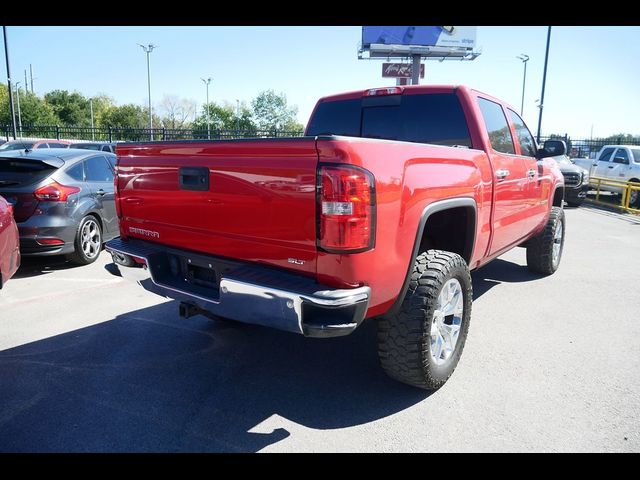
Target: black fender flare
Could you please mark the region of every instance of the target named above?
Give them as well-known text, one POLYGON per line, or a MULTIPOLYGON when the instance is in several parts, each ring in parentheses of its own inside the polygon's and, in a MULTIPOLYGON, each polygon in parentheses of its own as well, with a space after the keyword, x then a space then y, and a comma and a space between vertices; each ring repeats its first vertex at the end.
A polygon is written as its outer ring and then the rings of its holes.
POLYGON ((467 215, 467 231, 472 233, 471 241, 467 241, 463 257, 468 264, 470 262, 475 244, 476 237, 477 215, 477 205, 475 200, 470 197, 459 197, 436 201, 425 207, 421 215, 418 226, 411 255, 401 290, 393 305, 385 314, 395 314, 399 310, 408 289, 412 268, 417 257, 427 221, 432 214, 449 209, 464 207, 462 208, 473 209, 473 215, 467 215))

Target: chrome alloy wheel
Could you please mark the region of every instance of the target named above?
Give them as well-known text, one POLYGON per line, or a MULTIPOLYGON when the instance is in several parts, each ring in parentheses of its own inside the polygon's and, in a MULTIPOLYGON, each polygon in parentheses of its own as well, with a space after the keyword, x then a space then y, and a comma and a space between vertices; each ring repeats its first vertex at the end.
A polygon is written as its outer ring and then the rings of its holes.
POLYGON ((554 268, 558 265, 560 259, 562 247, 563 233, 563 225, 562 221, 558 221, 555 229, 553 241, 552 260, 554 268))
POLYGON ((95 220, 88 220, 84 225, 81 232, 81 246, 85 256, 90 259, 95 258, 100 253, 101 245, 101 236, 99 227, 95 220))
POLYGON ((445 283, 437 299, 436 306, 433 316, 430 333, 430 354, 433 361, 436 365, 443 365, 450 359, 453 354, 458 340, 464 309, 464 301, 462 288, 460 283, 457 279, 453 278, 445 283))

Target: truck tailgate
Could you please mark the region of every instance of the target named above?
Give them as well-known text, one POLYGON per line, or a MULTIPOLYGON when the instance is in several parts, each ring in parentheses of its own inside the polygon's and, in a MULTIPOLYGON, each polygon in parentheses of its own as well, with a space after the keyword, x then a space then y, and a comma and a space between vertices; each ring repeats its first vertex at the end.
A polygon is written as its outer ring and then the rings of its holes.
POLYGON ((318 157, 314 137, 301 138, 204 142, 194 141, 118 145, 118 171, 116 186, 118 194, 122 237, 134 237, 187 250, 282 267, 307 275, 316 275, 316 209, 315 188, 318 157))

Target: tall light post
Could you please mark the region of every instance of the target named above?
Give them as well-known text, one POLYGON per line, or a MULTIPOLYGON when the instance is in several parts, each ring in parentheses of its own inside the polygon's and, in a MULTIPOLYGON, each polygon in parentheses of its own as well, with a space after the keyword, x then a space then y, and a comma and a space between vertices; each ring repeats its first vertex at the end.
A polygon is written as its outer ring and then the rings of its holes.
POLYGON ((20 101, 20 97, 19 86, 20 82, 16 82, 16 91, 17 99, 18 119, 18 132, 20 137, 22 137, 22 127, 21 116, 20 101))
POLYGON ((239 135, 239 131, 240 115, 240 110, 239 99, 236 99, 236 103, 237 107, 236 112, 236 118, 237 116, 236 123, 237 135, 239 135))
POLYGON ((525 54, 521 54, 516 57, 522 61, 524 65, 524 69, 523 84, 522 91, 521 110, 520 115, 523 116, 523 110, 525 91, 526 82, 527 62, 529 60, 529 56, 525 54))
POLYGON ((205 83, 206 87, 206 111, 207 131, 207 139, 210 139, 210 125, 209 104, 209 85, 212 80, 210 77, 206 79, 202 78, 200 79, 205 83))
POLYGON ((544 99, 546 79, 548 59, 551 31, 551 26, 548 26, 547 39, 545 58, 543 78, 541 97, 540 102, 539 109, 539 118, 538 123, 537 136, 536 140, 539 144, 540 140, 541 126, 543 109, 544 103, 544 99))
POLYGON ((156 46, 152 44, 148 44, 147 46, 141 44, 137 44, 143 49, 147 56, 148 85, 148 92, 149 112, 149 116, 150 140, 153 140, 153 135, 152 128, 153 130, 152 117, 151 97, 150 82, 150 54, 156 46))
POLYGON ((92 140, 95 140, 94 121, 94 116, 93 109, 92 98, 89 99, 90 105, 90 112, 91 122, 92 136, 92 140))
POLYGON ((15 118, 15 114, 13 100, 13 93, 11 79, 9 58, 8 47, 7 35, 6 30, 6 26, 3 26, 3 35, 4 39, 5 55, 7 75, 7 85, 9 97, 10 111, 12 126, 12 130, 14 141, 17 135, 16 129, 15 118))

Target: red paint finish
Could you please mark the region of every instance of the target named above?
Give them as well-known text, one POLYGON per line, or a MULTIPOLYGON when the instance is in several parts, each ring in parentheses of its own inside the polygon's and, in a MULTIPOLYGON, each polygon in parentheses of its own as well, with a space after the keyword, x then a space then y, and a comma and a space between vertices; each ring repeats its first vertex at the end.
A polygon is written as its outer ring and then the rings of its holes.
POLYGON ((315 188, 317 157, 314 138, 276 141, 187 142, 123 145, 118 147, 118 199, 121 211, 121 237, 133 236, 189 250, 287 268, 308 275, 315 275, 316 249, 316 211, 315 188), (198 191, 180 189, 179 167, 206 167, 209 171, 209 191, 198 191), (290 258, 304 263, 292 264, 290 258), (140 229, 154 233, 141 234, 140 229))
MULTIPOLYGON (((509 123, 517 147, 514 156, 493 151, 477 101, 479 95, 497 102, 505 109, 510 107, 496 99, 463 86, 405 86, 397 95, 417 95, 435 93, 455 93, 460 100, 470 133, 472 148, 456 148, 424 144, 352 137, 307 137, 292 139, 210 142, 170 142, 119 145, 117 189, 121 213, 121 237, 132 236, 180 248, 280 267, 316 278, 320 284, 340 288, 369 285, 372 292, 367 317, 382 315, 393 305, 401 291, 409 267, 421 216, 431 203, 447 199, 468 198, 475 202, 477 215, 474 246, 469 263, 471 269, 477 268, 538 232, 548 218, 555 188, 564 180, 554 161, 540 161, 523 155, 513 125, 509 123), (341 253, 318 245, 317 239, 324 224, 329 232, 340 218, 332 218, 331 226, 319 217, 323 200, 327 202, 326 210, 335 215, 355 214, 352 223, 364 219, 360 233, 365 232, 369 214, 374 215, 373 244, 356 253, 341 253), (360 189, 351 197, 333 192, 331 198, 316 197, 316 185, 324 186, 317 178, 318 167, 333 165, 340 171, 344 166, 356 167, 373 174, 372 209, 352 210, 348 203, 362 202, 360 189), (210 187, 208 191, 188 191, 179 187, 179 167, 208 167, 210 187), (494 173, 503 167, 511 171, 508 181, 498 182, 494 173)), ((322 98, 325 102, 361 98, 373 89, 322 98)))
POLYGON ((19 237, 17 225, 13 217, 13 207, 0 195, 0 287, 9 280, 20 266, 19 237))

